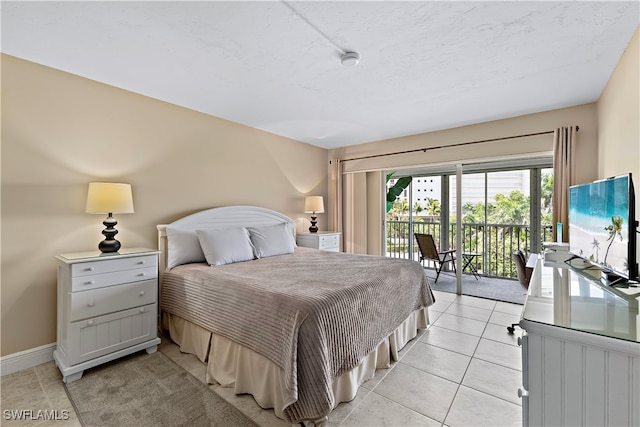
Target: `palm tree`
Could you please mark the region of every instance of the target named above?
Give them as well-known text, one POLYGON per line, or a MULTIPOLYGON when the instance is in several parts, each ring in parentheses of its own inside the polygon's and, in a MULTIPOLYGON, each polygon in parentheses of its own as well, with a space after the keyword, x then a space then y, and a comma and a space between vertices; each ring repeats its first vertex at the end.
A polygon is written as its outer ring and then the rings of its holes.
POLYGON ((440 215, 441 211, 440 202, 439 200, 432 198, 427 198, 427 206, 426 210, 429 215, 435 216, 440 215))
POLYGON ((404 199, 399 199, 401 200, 396 200, 393 205, 393 209, 395 209, 398 213, 402 215, 406 215, 408 213, 410 209, 409 205, 408 200, 404 199))
POLYGON ((617 235, 619 236, 621 240, 623 239, 622 232, 622 227, 624 220, 622 217, 613 215, 612 218, 612 223, 604 229, 609 232, 609 236, 607 240, 609 240, 609 244, 607 248, 603 262, 606 264, 606 260, 611 246, 617 235))

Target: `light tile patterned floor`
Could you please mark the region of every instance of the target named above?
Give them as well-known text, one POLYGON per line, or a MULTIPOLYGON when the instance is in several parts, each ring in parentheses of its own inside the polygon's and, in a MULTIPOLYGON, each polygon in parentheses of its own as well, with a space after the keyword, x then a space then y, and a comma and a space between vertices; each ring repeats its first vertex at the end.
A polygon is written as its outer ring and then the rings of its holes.
MULTIPOLYGON (((329 417, 329 426, 518 426, 522 424, 521 402, 516 392, 521 383, 521 351, 516 342, 519 331, 513 336, 507 334, 506 326, 518 321, 523 306, 435 291, 437 302, 430 310, 431 326, 405 347, 400 354, 400 360, 389 369, 379 370, 374 378, 363 385, 352 402, 340 404, 329 417)), ((66 421, 19 423, 2 419, 2 425, 38 425, 75 426, 79 423, 63 388, 60 375, 52 361, 42 365, 0 378, 2 409, 47 409, 70 410, 70 419, 66 421)), ((210 387, 262 426, 291 426, 287 422, 276 418, 272 410, 261 409, 249 395, 236 396, 228 389, 212 384, 210 387)), ((204 382, 205 366, 193 356, 181 353, 175 344, 164 340, 159 349, 204 382)))

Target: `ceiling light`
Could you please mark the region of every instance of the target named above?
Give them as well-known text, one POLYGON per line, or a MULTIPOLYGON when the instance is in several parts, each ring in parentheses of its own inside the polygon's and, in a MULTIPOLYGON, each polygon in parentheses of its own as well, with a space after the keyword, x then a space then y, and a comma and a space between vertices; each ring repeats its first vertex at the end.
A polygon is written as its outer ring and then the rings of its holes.
POLYGON ((344 50, 332 40, 328 36, 301 14, 286 1, 281 0, 282 4, 284 5, 292 12, 308 25, 327 41, 336 49, 340 52, 341 56, 341 63, 345 66, 349 66, 349 67, 357 65, 359 62, 360 58, 358 53, 344 50))
POLYGON ((341 61, 342 65, 352 67, 350 66, 354 66, 358 64, 360 59, 359 54, 356 52, 345 52, 341 57, 341 61))

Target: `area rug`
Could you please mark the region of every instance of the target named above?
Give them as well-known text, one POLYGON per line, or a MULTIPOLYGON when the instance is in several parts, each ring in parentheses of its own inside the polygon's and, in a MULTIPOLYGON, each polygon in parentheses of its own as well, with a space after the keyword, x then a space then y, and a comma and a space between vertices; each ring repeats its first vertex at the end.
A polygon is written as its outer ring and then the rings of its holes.
POLYGON ((66 385, 67 392, 82 425, 87 427, 100 426, 245 426, 256 427, 254 422, 192 375, 159 351, 150 355, 143 351, 85 371, 81 379, 66 385))
MULTIPOLYGON (((463 275, 462 294, 477 297, 523 305, 525 303, 527 295, 527 290, 521 286, 517 280, 502 279, 482 276, 477 280, 470 274, 463 275)), ((456 293, 456 279, 453 273, 441 273, 437 282, 434 283, 435 273, 433 270, 425 269, 426 274, 429 279, 432 289, 452 293, 456 293)))

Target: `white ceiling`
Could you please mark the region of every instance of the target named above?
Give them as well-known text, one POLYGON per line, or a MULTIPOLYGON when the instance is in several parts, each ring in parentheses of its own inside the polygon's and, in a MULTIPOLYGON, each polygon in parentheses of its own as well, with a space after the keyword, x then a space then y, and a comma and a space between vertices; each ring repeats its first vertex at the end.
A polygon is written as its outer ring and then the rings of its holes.
POLYGON ((448 128, 592 102, 596 101, 640 21, 639 2, 587 1, 481 2, 431 1, 395 2, 344 1, 288 2, 295 10, 330 39, 331 43, 281 1, 118 2, 1 2, 1 50, 5 53, 219 117, 326 148, 331 148, 448 128), (334 44, 346 51, 353 50, 361 54, 360 64, 351 68, 341 65, 340 53, 334 44))

